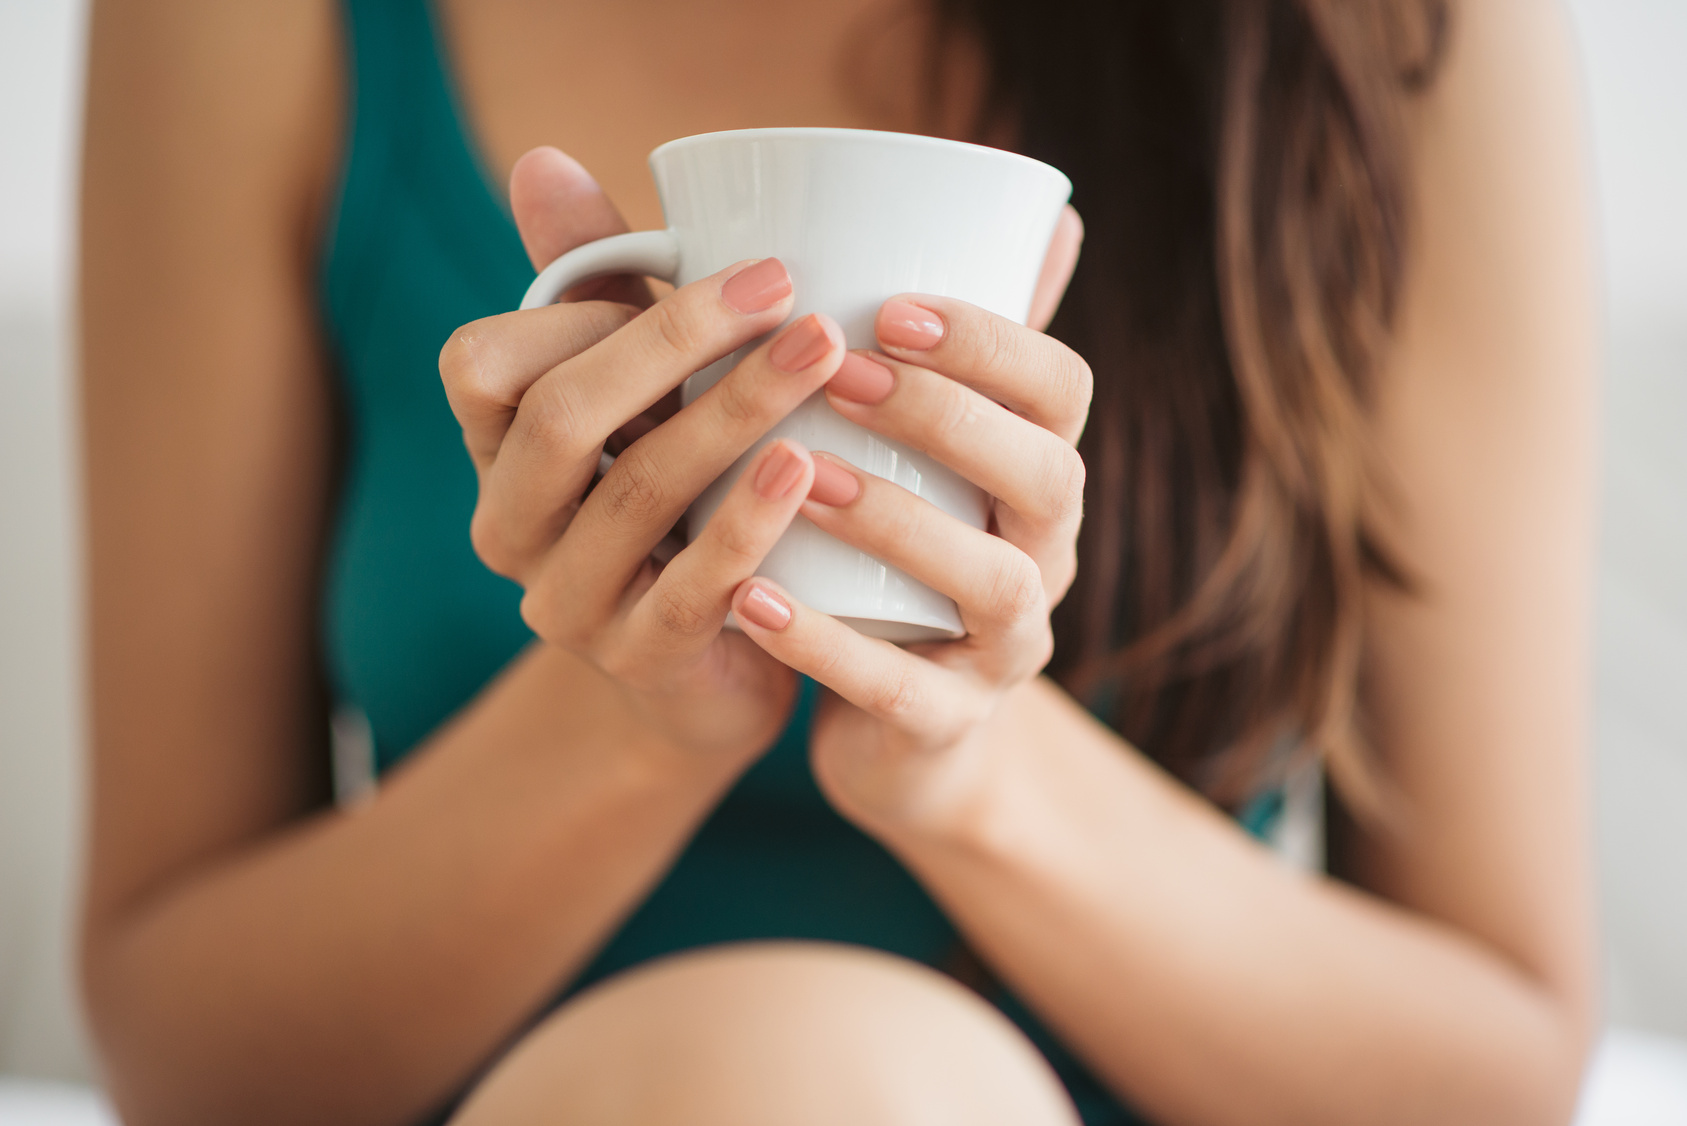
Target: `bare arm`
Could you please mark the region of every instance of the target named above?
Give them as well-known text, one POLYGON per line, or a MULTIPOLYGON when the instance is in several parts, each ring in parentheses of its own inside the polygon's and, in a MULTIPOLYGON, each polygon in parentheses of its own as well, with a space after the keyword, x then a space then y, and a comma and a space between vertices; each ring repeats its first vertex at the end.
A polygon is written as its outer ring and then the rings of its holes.
POLYGON ((336 15, 332 4, 113 3, 94 12, 85 178, 82 305, 94 713, 94 804, 83 956, 86 999, 112 1091, 128 1123, 408 1122, 464 1082, 582 963, 657 877, 749 756, 685 754, 634 720, 599 672, 558 650, 536 646, 424 747, 369 805, 350 816, 325 807, 324 709, 314 653, 317 575, 330 491, 330 392, 313 314, 312 265, 338 138, 336 15))
POLYGON ((1377 595, 1371 617, 1370 701, 1387 775, 1404 797, 1408 818, 1400 833, 1359 835, 1350 856, 1356 878, 1391 903, 1286 873, 1250 842, 1042 691, 1026 694, 1021 735, 1039 754, 1011 769, 1007 821, 979 858, 906 850, 994 960, 1116 1085, 1162 1122, 1550 1122, 1569 1118, 1592 1014, 1584 776, 1591 543, 1592 302, 1572 61, 1561 20, 1530 4, 1475 0, 1460 7, 1452 58, 1422 120, 1419 253, 1380 419, 1387 457, 1400 475, 1407 559, 1424 583, 1419 598, 1377 595))
MULTIPOLYGON (((920 876, 994 967, 1110 1084, 1156 1121, 1171 1123, 1543 1123, 1569 1120, 1593 1014, 1584 775, 1591 542, 1592 301, 1571 54, 1561 18, 1529 0, 1474 0, 1460 7, 1450 66, 1423 111, 1420 249, 1379 420, 1386 455, 1400 476, 1407 561, 1424 586, 1416 599, 1378 594, 1370 608, 1367 688, 1384 772, 1404 800, 1404 827, 1360 836, 1349 856, 1359 887, 1293 873, 1214 810, 1147 763, 1046 682, 1029 681, 1008 693, 991 723, 977 723, 977 683, 1012 654, 1003 636, 1035 637, 1023 584, 973 581, 990 555, 947 564, 874 536, 900 502, 868 480, 850 502, 810 516, 833 533, 874 548, 957 597, 984 659, 953 648, 925 664, 851 641, 799 606, 787 627, 749 629, 759 642, 860 706, 823 711, 816 727, 815 766, 834 803, 885 842, 920 876)), ((1062 361, 1016 329, 980 332, 966 311, 935 302, 948 332, 920 358, 879 335, 887 350, 977 388, 1009 386, 1029 404, 1054 398, 1012 383, 1002 354, 1045 376, 1062 361)), ((948 440, 901 405, 931 378, 896 364, 896 390, 857 419, 936 444, 948 440)), ((1058 595, 1065 580, 1035 535, 1018 540, 1058 595)), ((1036 466, 1034 441, 1014 447, 1003 429, 994 458, 1036 466)), ((904 504, 901 528, 930 521, 904 504)))

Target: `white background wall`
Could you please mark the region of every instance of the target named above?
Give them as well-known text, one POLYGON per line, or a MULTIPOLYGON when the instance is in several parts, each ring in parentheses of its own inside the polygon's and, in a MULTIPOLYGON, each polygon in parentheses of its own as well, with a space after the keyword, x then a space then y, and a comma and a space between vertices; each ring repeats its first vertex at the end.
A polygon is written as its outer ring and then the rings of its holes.
POLYGON ((1595 168, 1608 271, 1609 315, 1595 741, 1600 862, 1612 1018, 1687 1038, 1687 67, 1687 0, 1576 0, 1571 5, 1582 38, 1594 125, 1595 168))
POLYGON ((78 641, 73 503, 72 394, 65 372, 74 145, 83 5, 69 0, 0 0, 0 1071, 74 1078, 87 1068, 70 998, 67 947, 79 772, 78 641))
MULTIPOLYGON (((1632 1026, 1687 1037, 1687 65, 1687 0, 1571 0, 1587 63, 1610 297, 1596 741, 1600 860, 1613 1020, 1632 1026)), ((65 344, 75 116, 83 9, 79 0, 0 0, 0 1072, 78 1078, 87 1068, 69 1002, 66 944, 74 854, 80 740, 71 403, 65 344)))

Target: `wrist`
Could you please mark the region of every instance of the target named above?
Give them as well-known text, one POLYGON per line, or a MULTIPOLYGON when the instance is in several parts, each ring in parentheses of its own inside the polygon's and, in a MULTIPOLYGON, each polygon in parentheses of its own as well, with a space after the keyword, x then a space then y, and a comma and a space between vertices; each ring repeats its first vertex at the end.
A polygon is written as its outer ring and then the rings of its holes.
POLYGON ((652 768, 686 776, 740 775, 772 747, 786 726, 796 702, 796 678, 792 676, 789 693, 783 698, 746 698, 723 694, 704 701, 691 696, 653 696, 605 678, 604 691, 613 696, 633 737, 640 741, 640 753, 652 768))
MULTIPOLYGON (((666 836, 674 826, 699 823, 741 772, 742 765, 724 756, 698 756, 645 726, 590 666, 565 652, 538 642, 520 654, 471 704, 446 723, 382 783, 374 809, 401 820, 420 809, 436 833, 441 810, 451 822, 478 825, 510 845, 509 854, 527 857, 542 871, 562 858, 638 849, 637 838, 666 836)), ((505 873, 513 880, 532 878, 534 871, 525 866, 505 873)))
POLYGON ((1029 863, 1039 847, 1060 831, 1062 800, 1051 790, 1052 778, 1062 773, 1059 761, 1086 739, 1095 738, 1094 723, 1047 678, 1037 677, 1010 690, 996 714, 969 738, 963 757, 953 764, 954 774, 947 800, 931 803, 926 816, 879 824, 874 835, 901 857, 939 855, 991 864, 1029 863))
POLYGON ((543 641, 534 643, 487 693, 505 751, 527 760, 526 769, 535 781, 559 772, 571 778, 582 770, 620 780, 614 785, 645 789, 725 789, 754 759, 754 754, 735 746, 700 747, 656 720, 631 695, 589 661, 543 641))
POLYGON ((1039 739, 1026 729, 1027 685, 1019 685, 1004 695, 996 711, 951 746, 917 752, 915 760, 903 769, 888 799, 869 803, 834 799, 834 804, 864 830, 896 852, 937 850, 985 853, 1013 821, 1016 798, 1024 798, 1023 757, 1036 753, 1039 739))

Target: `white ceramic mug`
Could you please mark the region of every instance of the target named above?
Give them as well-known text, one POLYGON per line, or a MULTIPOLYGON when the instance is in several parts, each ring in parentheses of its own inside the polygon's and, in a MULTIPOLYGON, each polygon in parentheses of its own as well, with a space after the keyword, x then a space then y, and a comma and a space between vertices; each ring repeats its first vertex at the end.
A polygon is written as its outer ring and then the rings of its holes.
MULTIPOLYGON (((660 146, 648 157, 669 229, 612 236, 571 250, 543 269, 522 300, 522 309, 544 306, 586 279, 633 272, 684 285, 744 259, 778 257, 791 275, 795 299, 789 322, 819 311, 839 321, 849 348, 875 348, 874 317, 881 302, 903 291, 958 298, 1023 324, 1059 213, 1071 193, 1068 178, 1047 164, 1006 151, 924 136, 844 129, 784 128, 720 132, 679 139, 660 146)), ((964 633, 955 603, 892 567, 797 518, 759 570, 811 608, 836 616, 868 635, 899 642, 954 638, 964 633)), ((931 458, 840 418, 818 392, 773 429, 699 497, 689 513, 688 534, 694 539, 757 449, 782 436, 892 480, 974 527, 985 527, 988 500, 979 489, 931 458)), ((681 395, 688 404, 733 367, 759 340, 688 378, 681 395)))

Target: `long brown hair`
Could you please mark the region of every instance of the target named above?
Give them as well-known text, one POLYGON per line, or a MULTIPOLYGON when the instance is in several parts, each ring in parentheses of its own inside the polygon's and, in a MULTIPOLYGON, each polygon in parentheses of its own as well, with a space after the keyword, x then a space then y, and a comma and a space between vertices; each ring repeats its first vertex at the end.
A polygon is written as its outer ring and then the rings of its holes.
POLYGON ((1221 803, 1234 807, 1274 781, 1287 745, 1322 754, 1349 804, 1373 804, 1357 707, 1362 595, 1367 583, 1408 584, 1383 541, 1384 489, 1368 436, 1368 403, 1388 342, 1406 259, 1409 174, 1403 103, 1428 81, 1446 33, 1444 0, 937 0, 940 27, 963 31, 982 45, 988 73, 981 134, 1009 118, 1020 148, 1067 171, 1087 229, 1083 257, 1051 331, 1087 357, 1097 376, 1091 417, 1080 447, 1089 469, 1078 580, 1055 614, 1057 646, 1051 672, 1143 751, 1221 803))

